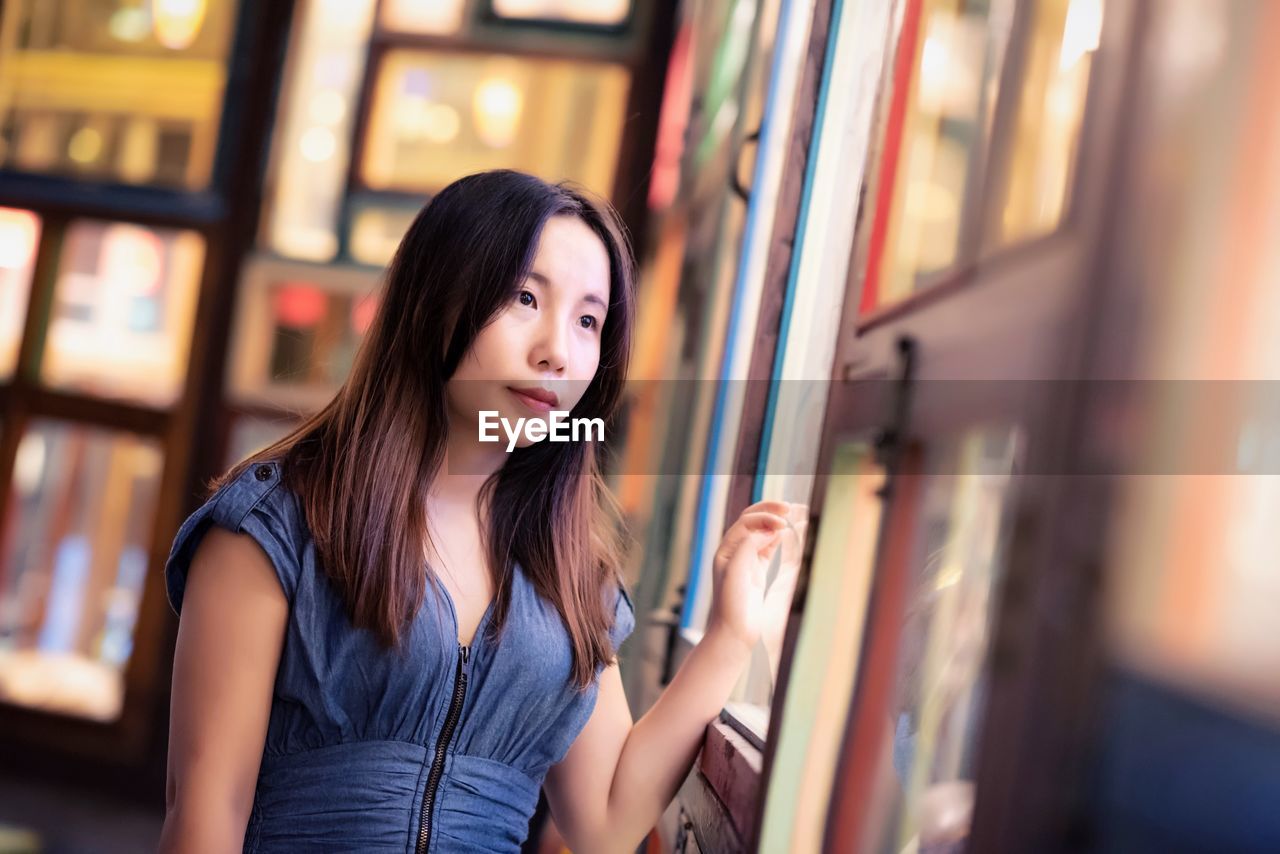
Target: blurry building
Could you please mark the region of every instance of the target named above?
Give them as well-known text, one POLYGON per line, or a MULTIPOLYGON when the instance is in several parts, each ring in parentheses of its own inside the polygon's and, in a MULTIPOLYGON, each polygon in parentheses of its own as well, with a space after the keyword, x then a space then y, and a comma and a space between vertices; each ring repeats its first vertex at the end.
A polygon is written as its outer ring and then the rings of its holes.
POLYGON ((79 780, 98 789, 132 790, 156 804, 162 785, 173 627, 160 572, 177 524, 199 503, 204 480, 274 438, 337 391, 375 308, 380 273, 413 215, 436 190, 463 174, 492 167, 515 167, 555 180, 570 178, 611 199, 641 234, 672 15, 668 4, 607 0, 310 0, 262 3, 227 0, 13 0, 0 6, 0 629, 0 749, 7 773, 79 780))
POLYGON ((718 536, 746 506, 765 498, 808 503, 812 521, 786 629, 762 643, 650 845, 657 851, 1259 851, 1280 849, 1280 712, 1277 578, 1271 555, 1277 468, 1275 229, 1280 203, 1276 51, 1280 5, 1262 0, 691 0, 671 4, 593 0, 302 0, 289 4, 6 2, 0 56, 0 377, 0 736, 13 768, 161 779, 170 629, 158 568, 203 479, 261 446, 328 399, 344 376, 373 308, 380 269, 422 201, 458 174, 505 164, 608 192, 638 238, 641 300, 626 427, 611 480, 638 541, 626 568, 641 624, 621 654, 633 714, 643 715, 706 628, 718 536))

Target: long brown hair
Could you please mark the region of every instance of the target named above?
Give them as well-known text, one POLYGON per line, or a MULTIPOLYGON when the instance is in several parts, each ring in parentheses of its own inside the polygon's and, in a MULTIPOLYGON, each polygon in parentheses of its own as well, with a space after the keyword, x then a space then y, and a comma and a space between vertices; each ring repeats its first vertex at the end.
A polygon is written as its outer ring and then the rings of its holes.
MULTIPOLYGON (((551 184, 518 171, 496 170, 466 176, 443 189, 415 216, 386 271, 381 303, 345 383, 329 403, 286 436, 234 466, 210 485, 216 490, 258 462, 279 460, 285 484, 300 497, 320 561, 346 603, 353 625, 372 630, 387 647, 398 647, 423 601, 427 579, 440 583, 428 569, 423 550, 431 535, 426 522, 426 497, 443 461, 448 427, 445 386, 481 329, 510 302, 529 273, 543 226, 552 215, 573 215, 584 221, 602 240, 610 260, 610 303, 603 326, 599 368, 572 416, 603 419, 608 437, 617 421, 631 350, 635 296, 634 258, 627 234, 614 209, 570 184, 551 184)), ((612 661, 613 590, 620 581, 624 534, 618 504, 604 481, 598 442, 541 442, 517 449, 483 485, 477 504, 490 508, 485 542, 496 593, 489 629, 499 635, 509 612, 513 560, 518 560, 537 592, 557 607, 574 649, 571 683, 583 690, 593 681, 597 668, 612 661)))

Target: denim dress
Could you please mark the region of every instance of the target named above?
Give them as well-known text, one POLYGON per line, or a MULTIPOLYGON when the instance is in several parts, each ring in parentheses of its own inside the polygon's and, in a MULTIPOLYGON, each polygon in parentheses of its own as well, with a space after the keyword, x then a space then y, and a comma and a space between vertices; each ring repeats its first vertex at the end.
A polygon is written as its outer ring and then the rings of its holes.
MULTIPOLYGON (((270 557, 290 606, 255 797, 245 836, 245 851, 515 852, 525 838, 545 775, 565 755, 595 707, 599 678, 581 695, 568 682, 572 659, 570 638, 555 608, 538 594, 518 563, 513 574, 509 618, 499 641, 484 637, 493 606, 486 612, 469 647, 459 646, 456 612, 448 594, 430 584, 402 652, 384 650, 371 632, 351 626, 339 594, 323 573, 297 496, 282 484, 278 460, 252 466, 215 493, 180 526, 164 569, 170 606, 180 615, 188 568, 198 542, 211 524, 251 535, 270 557)), ((625 589, 618 586, 610 635, 615 651, 635 626, 634 609, 625 589)))

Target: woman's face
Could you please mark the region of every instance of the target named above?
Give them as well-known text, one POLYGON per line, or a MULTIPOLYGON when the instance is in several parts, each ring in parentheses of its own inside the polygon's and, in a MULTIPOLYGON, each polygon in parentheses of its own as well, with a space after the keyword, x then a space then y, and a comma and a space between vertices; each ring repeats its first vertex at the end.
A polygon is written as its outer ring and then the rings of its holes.
MULTIPOLYGON (((452 422, 477 437, 480 410, 496 411, 514 427, 519 419, 548 421, 549 412, 514 392, 513 388, 538 390, 556 396, 551 409, 570 413, 589 387, 599 364, 602 335, 610 293, 609 255, 601 239, 578 216, 560 215, 549 218, 543 229, 529 275, 506 307, 480 332, 446 387, 452 422)), ((522 432, 517 447, 533 444, 522 432)), ((502 448, 507 446, 507 435, 498 427, 502 448)))

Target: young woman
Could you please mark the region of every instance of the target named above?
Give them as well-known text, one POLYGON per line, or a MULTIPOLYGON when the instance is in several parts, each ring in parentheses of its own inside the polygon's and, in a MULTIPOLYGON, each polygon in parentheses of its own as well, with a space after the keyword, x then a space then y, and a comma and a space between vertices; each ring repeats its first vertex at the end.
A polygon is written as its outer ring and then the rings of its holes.
POLYGON ((617 510, 601 477, 598 441, 479 441, 481 412, 549 422, 548 409, 599 419, 612 430, 625 380, 635 307, 631 250, 612 209, 569 187, 506 170, 467 176, 438 193, 412 223, 388 269, 380 307, 346 384, 321 413, 216 480, 214 494, 180 527, 165 569, 170 603, 180 616, 173 683, 164 851, 515 851, 524 838, 542 787, 560 832, 575 852, 633 851, 657 821, 691 767, 708 723, 717 716, 760 636, 779 634, 794 584, 795 560, 788 560, 765 596, 765 571, 780 543, 793 555, 805 508, 766 501, 747 509, 726 532, 712 566, 714 597, 706 633, 659 700, 633 724, 614 655, 636 620, 619 572, 623 561, 617 510))

